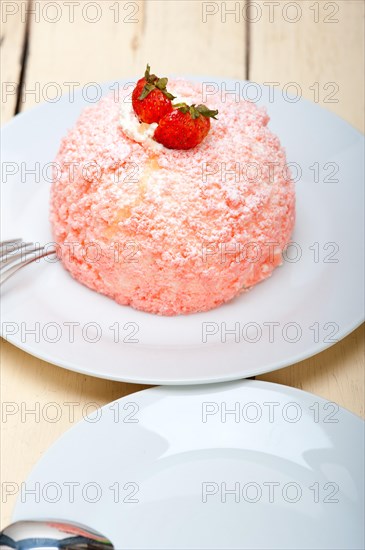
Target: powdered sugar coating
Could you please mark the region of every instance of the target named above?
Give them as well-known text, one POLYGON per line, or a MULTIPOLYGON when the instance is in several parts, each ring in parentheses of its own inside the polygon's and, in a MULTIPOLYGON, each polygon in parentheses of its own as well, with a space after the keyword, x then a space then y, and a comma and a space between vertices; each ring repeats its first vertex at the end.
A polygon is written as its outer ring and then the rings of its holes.
MULTIPOLYGON (((285 154, 278 139, 267 127, 269 119, 265 110, 245 101, 236 102, 228 96, 224 102, 218 94, 209 98, 209 109, 219 109, 218 120, 211 123, 211 131, 201 145, 189 151, 162 149, 155 150, 135 142, 124 134, 119 124, 120 106, 111 94, 83 112, 74 127, 63 140, 56 161, 62 169, 55 176, 51 194, 51 221, 56 242, 60 245, 63 263, 75 279, 122 304, 153 313, 169 315, 209 310, 227 301, 271 275, 274 268, 281 263, 282 250, 290 239, 295 217, 294 186, 287 171, 285 154)), ((182 97, 196 97, 196 103, 201 103, 201 86, 175 80, 173 87, 182 97)))

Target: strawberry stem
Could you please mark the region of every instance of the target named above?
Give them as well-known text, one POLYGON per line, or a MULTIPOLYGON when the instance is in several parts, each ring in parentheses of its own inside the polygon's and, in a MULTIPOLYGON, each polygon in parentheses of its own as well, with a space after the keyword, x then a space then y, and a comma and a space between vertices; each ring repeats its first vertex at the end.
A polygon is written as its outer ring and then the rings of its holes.
POLYGON ((192 119, 196 119, 201 115, 207 117, 217 120, 216 115, 218 114, 218 110, 212 110, 208 109, 205 105, 200 104, 197 106, 194 104, 189 106, 185 103, 179 103, 177 104, 173 104, 173 108, 177 109, 185 114, 189 112, 192 118, 192 119))
POLYGON ((141 100, 145 99, 153 90, 157 88, 159 90, 163 93, 165 97, 172 101, 176 97, 167 91, 166 87, 168 82, 168 78, 164 77, 165 78, 159 78, 154 74, 150 75, 150 66, 151 65, 147 64, 144 77, 145 77, 146 83, 138 99, 141 100))

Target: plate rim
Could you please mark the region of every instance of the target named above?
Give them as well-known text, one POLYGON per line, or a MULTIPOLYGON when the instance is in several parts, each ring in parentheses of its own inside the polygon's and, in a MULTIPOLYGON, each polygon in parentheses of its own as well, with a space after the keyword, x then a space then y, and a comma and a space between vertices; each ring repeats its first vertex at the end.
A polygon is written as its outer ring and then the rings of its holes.
MULTIPOLYGON (((168 379, 130 377, 125 375, 120 376, 104 375, 101 373, 90 373, 87 367, 71 366, 72 364, 60 360, 57 364, 53 359, 46 354, 35 352, 24 343, 20 342, 20 346, 14 338, 4 337, 0 328, 0 337, 11 344, 34 357, 50 364, 68 371, 98 379, 110 380, 116 382, 123 382, 133 384, 144 384, 157 386, 189 386, 200 385, 198 386, 224 383, 247 379, 253 376, 258 376, 291 366, 295 366, 300 362, 315 356, 332 347, 338 344, 364 323, 364 318, 360 318, 354 326, 349 327, 347 331, 335 342, 322 342, 320 346, 314 344, 315 349, 311 348, 310 352, 304 352, 295 356, 290 363, 284 358, 280 363, 275 362, 269 367, 266 365, 259 370, 255 368, 240 375, 224 375, 208 378, 210 379, 168 379)), ((195 355, 195 348, 187 346, 184 350, 179 352, 190 356, 190 354, 195 355)), ((152 347, 148 351, 154 351, 152 347)), ((174 347, 170 350, 174 353, 174 347)), ((219 346, 224 346, 222 342, 219 346)))

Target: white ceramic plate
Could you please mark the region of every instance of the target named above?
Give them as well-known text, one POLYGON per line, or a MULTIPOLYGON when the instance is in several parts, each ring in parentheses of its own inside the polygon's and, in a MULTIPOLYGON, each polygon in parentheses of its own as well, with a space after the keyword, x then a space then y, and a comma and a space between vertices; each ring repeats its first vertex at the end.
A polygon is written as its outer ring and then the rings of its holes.
POLYGON ((183 388, 154 388, 128 396, 106 406, 71 429, 46 452, 25 483, 18 499, 13 519, 60 519, 88 525, 108 536, 117 549, 160 550, 306 549, 364 549, 363 517, 364 491, 363 421, 347 411, 310 394, 295 389, 264 382, 247 380, 231 383, 183 388))
MULTIPOLYGON (((297 362, 322 350, 345 336, 360 324, 364 318, 363 305, 363 136, 338 117, 305 100, 289 103, 277 89, 272 101, 269 88, 262 87, 261 104, 266 105, 271 118, 270 126, 279 136, 287 151, 288 160, 301 175, 297 185, 297 219, 293 240, 296 244, 288 250, 288 261, 271 278, 230 303, 206 313, 174 317, 160 317, 123 307, 75 282, 60 264, 31 265, 8 282, 2 291, 2 335, 15 345, 38 357, 63 367, 95 376, 124 381, 158 384, 188 384, 231 380, 256 375, 297 362)), ((20 237, 43 243, 51 241, 48 213, 49 189, 47 166, 54 159, 61 138, 73 124, 86 101, 79 94, 72 104, 66 97, 54 104, 46 103, 15 118, 3 130, 3 159, 7 172, 18 169, 14 176, 2 177, 2 239, 20 237), (25 183, 20 182, 23 173, 38 162, 41 169, 39 181, 28 175, 25 183)), ((225 81, 227 89, 234 89, 235 81, 225 81)), ((206 78, 218 86, 224 81, 206 78)), ((245 82, 240 83, 245 97, 245 82)))

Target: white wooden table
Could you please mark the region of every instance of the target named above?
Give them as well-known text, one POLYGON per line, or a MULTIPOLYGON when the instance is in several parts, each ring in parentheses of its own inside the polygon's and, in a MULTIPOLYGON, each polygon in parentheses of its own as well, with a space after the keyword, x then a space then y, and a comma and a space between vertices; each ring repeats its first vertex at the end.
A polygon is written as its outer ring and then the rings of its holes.
MULTIPOLYGON (((2 124, 19 111, 24 111, 51 95, 50 81, 65 92, 71 81, 81 86, 87 83, 128 78, 142 72, 148 60, 154 70, 163 74, 202 74, 277 83, 282 88, 293 82, 300 86, 304 97, 317 101, 362 131, 364 123, 364 51, 364 5, 361 0, 278 2, 202 2, 197 0, 101 1, 91 3, 85 0, 73 3, 22 0, 9 2, 1 0, 1 58, 2 80, 8 85, 6 97, 1 102, 2 124), (18 95, 13 92, 15 85, 20 85, 18 95)), ((143 388, 136 385, 100 380, 63 370, 33 357, 2 340, 1 359, 1 382, 2 402, 12 402, 20 411, 7 418, 2 424, 2 483, 13 483, 14 492, 52 442, 81 417, 83 406, 91 401, 100 405, 143 388), (58 422, 50 423, 41 412, 49 402, 60 404, 64 413, 58 422), (74 418, 70 420, 65 403, 76 402, 74 418), (35 415, 25 414, 27 409, 35 409, 35 415)), ((307 390, 346 407, 358 415, 364 415, 364 351, 363 326, 345 339, 321 354, 290 367, 258 377, 307 390)), ((2 491, 1 524, 9 522, 16 495, 8 496, 2 491)))

